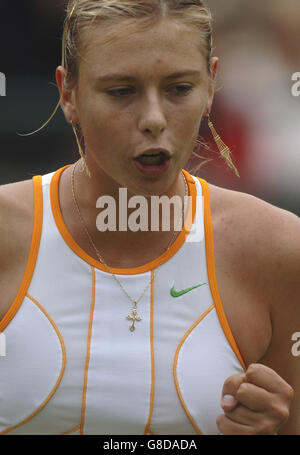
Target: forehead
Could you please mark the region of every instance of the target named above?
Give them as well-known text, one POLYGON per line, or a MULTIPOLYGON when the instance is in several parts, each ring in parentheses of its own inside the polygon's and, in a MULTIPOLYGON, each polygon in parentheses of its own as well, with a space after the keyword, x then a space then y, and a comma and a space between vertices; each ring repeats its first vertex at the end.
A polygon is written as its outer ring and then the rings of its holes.
POLYGON ((96 26, 82 34, 81 49, 81 59, 80 66, 82 71, 100 74, 108 70, 115 69, 134 71, 150 68, 154 69, 161 68, 167 71, 175 69, 179 71, 185 67, 193 66, 195 70, 204 71, 206 67, 205 50, 201 44, 199 32, 196 28, 173 20, 165 19, 146 27, 139 24, 125 21, 111 27, 100 25, 96 26))

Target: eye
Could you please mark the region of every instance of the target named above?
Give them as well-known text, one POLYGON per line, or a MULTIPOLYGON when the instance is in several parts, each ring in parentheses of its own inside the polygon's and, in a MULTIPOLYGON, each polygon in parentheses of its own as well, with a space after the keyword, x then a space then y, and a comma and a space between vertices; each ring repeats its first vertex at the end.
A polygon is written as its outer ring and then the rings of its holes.
POLYGON ((169 87, 168 90, 169 93, 174 94, 178 96, 183 96, 187 95, 193 90, 193 86, 188 84, 176 84, 176 85, 169 87))
POLYGON ((121 87, 117 88, 111 89, 107 91, 108 95, 113 97, 116 98, 124 98, 134 93, 135 92, 133 88, 129 87, 121 87))

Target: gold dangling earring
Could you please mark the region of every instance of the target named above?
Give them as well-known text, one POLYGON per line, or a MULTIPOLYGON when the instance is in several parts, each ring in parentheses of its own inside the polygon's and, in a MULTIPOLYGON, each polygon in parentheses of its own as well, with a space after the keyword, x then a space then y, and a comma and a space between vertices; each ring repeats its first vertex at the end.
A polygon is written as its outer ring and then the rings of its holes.
POLYGON ((231 158, 231 152, 229 148, 222 140, 216 131, 213 124, 210 119, 210 115, 207 115, 208 121, 208 125, 212 133, 214 139, 222 157, 226 162, 229 167, 233 170, 236 176, 240 178, 240 177, 239 173, 237 169, 234 165, 231 158))
POLYGON ((73 121, 71 121, 71 125, 76 139, 80 154, 82 162, 82 167, 83 169, 90 178, 91 178, 91 175, 86 162, 85 156, 80 143, 76 129, 74 125, 73 126, 73 121))

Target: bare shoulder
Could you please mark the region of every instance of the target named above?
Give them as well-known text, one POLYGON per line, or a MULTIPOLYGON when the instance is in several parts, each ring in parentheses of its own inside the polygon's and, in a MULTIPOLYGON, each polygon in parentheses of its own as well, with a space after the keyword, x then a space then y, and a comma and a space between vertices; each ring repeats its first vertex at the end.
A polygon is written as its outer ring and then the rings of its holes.
POLYGON ((258 295, 265 295, 265 299, 273 308, 282 301, 282 296, 286 294, 287 288, 291 289, 291 284, 296 289, 299 282, 300 266, 300 218, 293 213, 275 206, 252 195, 222 188, 209 184, 211 204, 211 209, 216 245, 220 253, 229 260, 235 276, 250 283, 254 283, 258 295))
POLYGON ((0 321, 5 313, 10 303, 14 298, 25 271, 28 256, 30 248, 33 226, 34 210, 34 193, 32 179, 20 182, 0 186, 0 291, 2 296, 0 306, 0 321))
POLYGON ((300 252, 300 219, 296 214, 275 206, 265 201, 250 194, 229 190, 209 184, 212 218, 222 231, 224 247, 228 246, 234 249, 235 253, 242 262, 243 257, 247 254, 247 266, 257 268, 259 264, 268 266, 271 273, 281 268, 287 259, 292 267, 298 260, 300 252))
POLYGON ((300 218, 295 214, 291 212, 273 205, 261 199, 250 194, 231 190, 210 184, 208 184, 210 193, 211 203, 211 210, 220 212, 222 209, 227 212, 230 207, 231 214, 236 217, 236 221, 241 220, 242 222, 245 216, 255 215, 252 220, 254 224, 258 222, 263 222, 270 225, 268 228, 275 225, 273 223, 285 221, 287 227, 292 224, 296 228, 300 226, 300 218))
MULTIPOLYGON (((215 250, 216 270, 218 272, 224 288, 229 287, 240 290, 245 307, 247 298, 250 312, 255 311, 262 318, 273 320, 273 313, 284 311, 283 302, 288 293, 295 292, 293 300, 297 300, 296 295, 299 291, 300 257, 300 218, 296 215, 249 194, 221 188, 213 185, 209 185, 215 250)), ((288 303, 292 305, 292 299, 288 303)))
POLYGON ((0 186, 0 245, 1 251, 7 249, 8 245, 18 242, 18 239, 23 240, 22 236, 28 228, 28 221, 33 221, 32 219, 34 211, 34 205, 33 186, 32 179, 20 182, 0 186))

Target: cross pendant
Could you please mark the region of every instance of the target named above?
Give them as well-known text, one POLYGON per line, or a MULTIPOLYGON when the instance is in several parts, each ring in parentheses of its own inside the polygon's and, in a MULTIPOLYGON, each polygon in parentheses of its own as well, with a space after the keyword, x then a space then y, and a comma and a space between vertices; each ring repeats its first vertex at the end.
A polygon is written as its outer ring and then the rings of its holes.
POLYGON ((137 315, 137 311, 136 308, 137 302, 134 302, 134 307, 131 314, 127 316, 127 320, 131 320, 132 322, 129 328, 132 333, 135 329, 135 321, 139 321, 143 320, 137 315))

